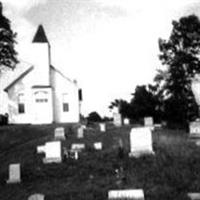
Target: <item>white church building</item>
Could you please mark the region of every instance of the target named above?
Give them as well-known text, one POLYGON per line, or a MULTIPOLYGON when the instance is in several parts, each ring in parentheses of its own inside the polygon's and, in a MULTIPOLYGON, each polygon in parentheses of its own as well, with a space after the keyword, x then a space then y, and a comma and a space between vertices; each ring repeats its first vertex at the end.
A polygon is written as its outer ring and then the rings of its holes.
MULTIPOLYGON (((37 30, 32 42, 31 60, 27 63, 19 62, 13 71, 9 72, 9 76, 2 74, 2 81, 6 79, 6 85, 4 81, 4 88, 2 88, 0 100, 0 108, 6 108, 9 118, 9 123, 16 124, 23 124, 25 123, 36 124, 63 123, 75 123, 79 122, 82 96, 81 91, 78 86, 76 81, 72 81, 61 72, 51 65, 51 58, 50 45, 49 43, 42 25, 40 25, 37 30)), ((3 114, 5 114, 5 109, 0 111, 3 114)))

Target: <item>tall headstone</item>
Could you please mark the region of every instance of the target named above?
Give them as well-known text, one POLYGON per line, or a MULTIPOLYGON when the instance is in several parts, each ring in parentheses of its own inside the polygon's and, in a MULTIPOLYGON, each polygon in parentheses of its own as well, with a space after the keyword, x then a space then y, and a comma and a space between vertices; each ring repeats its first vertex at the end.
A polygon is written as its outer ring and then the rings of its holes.
POLYGON ((79 128, 78 126, 77 133, 77 138, 80 139, 84 137, 84 128, 85 130, 84 126, 80 126, 79 128))
POLYGON ((64 127, 57 127, 54 131, 54 136, 55 140, 65 140, 65 131, 64 127))
POLYGON ((106 130, 106 124, 105 123, 101 123, 99 124, 100 130, 101 132, 105 132, 106 130))
MULTIPOLYGON (((199 116, 197 117, 200 117, 200 74, 196 74, 192 80, 191 82, 191 86, 193 94, 194 94, 195 100, 198 106, 199 116)), ((200 120, 199 118, 195 120, 196 121, 191 122, 189 128, 191 138, 192 137, 200 137, 200 120)))
POLYGON ((113 110, 113 122, 115 126, 120 127, 122 124, 122 117, 119 111, 121 109, 118 107, 114 107, 113 110))
POLYGON ((45 196, 42 194, 38 194, 40 193, 36 194, 33 194, 28 197, 28 200, 44 200, 45 196))
POLYGON ((135 200, 144 200, 144 191, 141 189, 125 189, 123 190, 110 190, 108 193, 108 199, 111 200, 128 200, 126 199, 135 200))
POLYGON ((130 134, 130 151, 129 156, 132 157, 137 157, 144 154, 154 154, 153 150, 152 141, 152 133, 150 128, 148 127, 139 127, 135 128, 132 128, 130 134))
POLYGON ((58 163, 62 162, 61 147, 61 141, 54 141, 52 142, 46 142, 44 146, 38 146, 37 148, 37 152, 40 153, 45 153, 45 158, 43 160, 44 163, 58 163))
POLYGON ((15 164, 10 164, 9 167, 9 180, 8 178, 7 183, 20 183, 21 181, 21 177, 20 164, 18 163, 13 163, 15 164))

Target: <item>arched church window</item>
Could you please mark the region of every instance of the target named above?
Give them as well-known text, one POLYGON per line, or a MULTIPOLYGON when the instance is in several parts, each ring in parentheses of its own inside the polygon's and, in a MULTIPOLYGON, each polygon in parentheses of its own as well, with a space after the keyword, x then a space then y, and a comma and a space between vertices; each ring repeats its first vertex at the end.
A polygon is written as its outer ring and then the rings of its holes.
POLYGON ((18 113, 22 114, 25 113, 25 98, 23 93, 19 93, 21 94, 18 94, 18 113))
POLYGON ((35 97, 35 102, 40 103, 44 103, 48 102, 48 92, 44 91, 38 91, 34 93, 35 97))

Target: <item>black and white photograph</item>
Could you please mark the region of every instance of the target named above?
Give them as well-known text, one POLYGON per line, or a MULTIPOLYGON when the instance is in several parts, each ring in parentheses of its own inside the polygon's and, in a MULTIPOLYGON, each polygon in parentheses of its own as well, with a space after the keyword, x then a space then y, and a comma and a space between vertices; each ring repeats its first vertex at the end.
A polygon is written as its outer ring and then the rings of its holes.
POLYGON ((200 200, 200 0, 62 0, 0 0, 0 189, 0 200, 200 200))

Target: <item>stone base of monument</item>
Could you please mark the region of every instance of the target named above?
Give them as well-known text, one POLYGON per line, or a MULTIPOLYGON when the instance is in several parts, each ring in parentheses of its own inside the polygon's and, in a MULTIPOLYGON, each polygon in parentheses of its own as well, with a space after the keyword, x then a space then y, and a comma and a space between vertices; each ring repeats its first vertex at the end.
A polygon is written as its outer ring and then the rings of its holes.
POLYGON ((62 159, 60 158, 43 158, 43 162, 44 164, 51 163, 61 163, 62 161, 62 159))
POLYGON ((131 152, 129 153, 129 157, 133 157, 138 158, 141 156, 146 155, 153 155, 156 153, 153 151, 134 151, 136 152, 131 152))
POLYGON ((189 134, 191 135, 189 135, 191 139, 199 138, 200 140, 200 119, 197 120, 192 122, 191 122, 189 126, 189 134))

